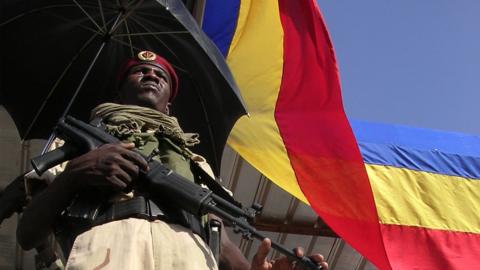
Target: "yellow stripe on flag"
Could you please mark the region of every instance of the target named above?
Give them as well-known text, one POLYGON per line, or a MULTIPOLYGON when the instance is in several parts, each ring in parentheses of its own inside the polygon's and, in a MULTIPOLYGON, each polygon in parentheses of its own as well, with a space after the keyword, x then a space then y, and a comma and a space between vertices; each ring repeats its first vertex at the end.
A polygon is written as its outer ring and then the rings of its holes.
POLYGON ((250 114, 250 118, 244 117, 237 122, 228 140, 229 145, 239 153, 246 160, 252 164, 263 174, 288 192, 307 203, 306 199, 299 187, 276 122, 274 118, 274 111, 282 79, 283 61, 283 30, 279 15, 278 1, 271 0, 253 1, 241 0, 240 13, 236 31, 228 54, 227 61, 240 88, 250 114))
POLYGON ((367 165, 367 170, 374 193, 377 209, 381 223, 388 224, 427 227, 425 228, 465 232, 480 233, 479 215, 480 211, 480 180, 473 180, 465 178, 418 171, 388 166, 372 165, 367 165))

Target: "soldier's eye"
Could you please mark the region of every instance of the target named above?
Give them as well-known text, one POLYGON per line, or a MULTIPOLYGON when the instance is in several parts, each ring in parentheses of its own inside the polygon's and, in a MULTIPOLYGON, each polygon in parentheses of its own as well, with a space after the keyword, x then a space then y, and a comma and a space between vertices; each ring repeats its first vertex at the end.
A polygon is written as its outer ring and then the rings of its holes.
POLYGON ((158 70, 155 72, 157 76, 161 78, 166 79, 167 77, 166 73, 162 70, 158 70))
POLYGON ((130 72, 133 74, 137 74, 142 72, 142 70, 138 69, 134 69, 130 72))

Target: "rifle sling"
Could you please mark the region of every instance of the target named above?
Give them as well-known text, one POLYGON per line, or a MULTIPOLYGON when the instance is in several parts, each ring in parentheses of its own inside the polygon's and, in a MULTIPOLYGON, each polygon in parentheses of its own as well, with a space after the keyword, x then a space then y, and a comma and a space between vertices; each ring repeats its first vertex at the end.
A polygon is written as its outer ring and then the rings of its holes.
POLYGON ((203 169, 195 162, 192 162, 192 169, 195 175, 197 175, 200 181, 200 183, 204 184, 215 194, 219 196, 229 202, 240 208, 242 208, 242 204, 235 200, 230 193, 227 192, 224 187, 220 184, 214 179, 203 169))

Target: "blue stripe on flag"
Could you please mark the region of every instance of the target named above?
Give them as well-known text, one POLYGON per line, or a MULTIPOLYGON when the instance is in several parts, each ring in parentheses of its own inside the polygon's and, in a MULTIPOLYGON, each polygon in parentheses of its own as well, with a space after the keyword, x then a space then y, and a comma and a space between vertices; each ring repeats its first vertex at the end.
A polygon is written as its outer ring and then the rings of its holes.
POLYGON ((453 132, 440 131, 428 129, 416 128, 398 125, 374 123, 350 119, 350 123, 354 131, 357 141, 380 144, 387 144, 401 146, 421 150, 434 150, 447 153, 457 154, 463 156, 467 156, 480 157, 480 137, 476 136, 453 132))
POLYGON ((419 171, 469 178, 474 179, 480 179, 480 157, 463 156, 436 151, 424 151, 392 145, 358 142, 364 162, 368 164, 391 166, 419 171))
POLYGON ((455 176, 480 179, 480 137, 451 132, 446 132, 395 125, 372 123, 361 121, 350 121, 358 142, 364 161, 368 164, 383 165, 455 176))
POLYGON ((240 4, 240 0, 207 0, 206 2, 202 27, 205 33, 212 39, 224 56, 227 56, 228 51, 235 32, 238 16, 240 4))

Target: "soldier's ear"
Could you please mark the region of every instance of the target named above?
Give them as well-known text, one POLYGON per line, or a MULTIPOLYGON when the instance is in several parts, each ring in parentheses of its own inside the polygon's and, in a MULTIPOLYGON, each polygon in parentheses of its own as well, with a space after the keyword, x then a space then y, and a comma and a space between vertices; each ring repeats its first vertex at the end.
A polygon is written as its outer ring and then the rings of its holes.
POLYGON ((165 110, 165 114, 170 115, 170 109, 171 103, 169 103, 171 102, 167 103, 165 110))

